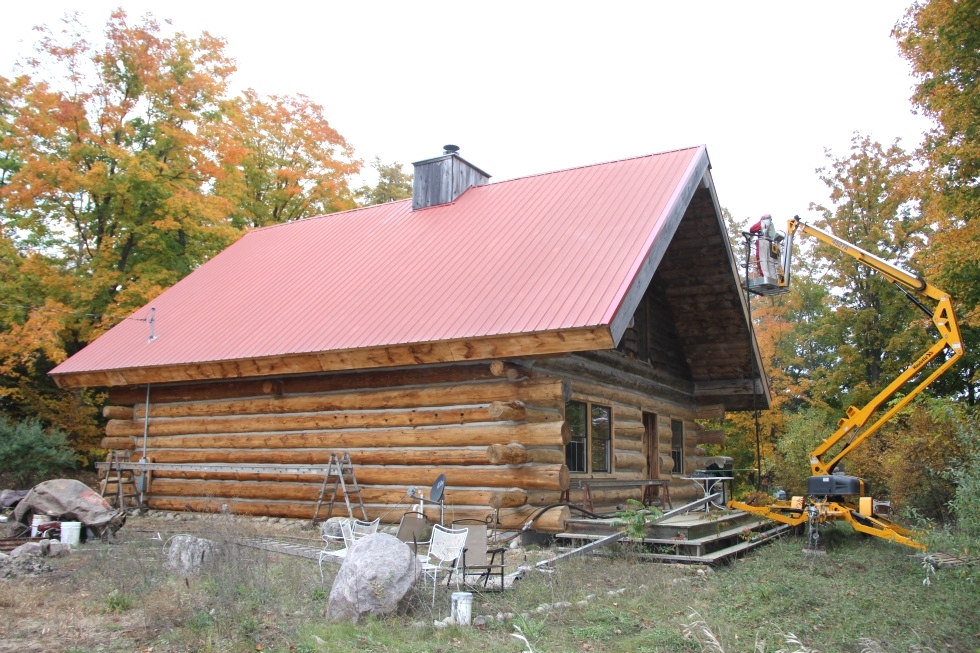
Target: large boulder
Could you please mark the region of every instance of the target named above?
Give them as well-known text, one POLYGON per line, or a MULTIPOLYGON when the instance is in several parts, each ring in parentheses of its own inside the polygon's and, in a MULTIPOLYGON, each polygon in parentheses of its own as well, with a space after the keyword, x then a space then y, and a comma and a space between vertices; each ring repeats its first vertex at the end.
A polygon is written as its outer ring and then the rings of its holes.
POLYGON ((165 548, 166 557, 165 566, 168 570, 182 577, 196 576, 213 566, 222 552, 221 547, 213 541, 188 535, 178 535, 171 538, 165 548))
POLYGON ((384 533, 375 533, 358 540, 348 551, 331 588, 327 611, 327 618, 334 621, 348 620, 354 622, 367 615, 383 615, 406 609, 419 573, 419 566, 410 548, 395 537, 384 533))

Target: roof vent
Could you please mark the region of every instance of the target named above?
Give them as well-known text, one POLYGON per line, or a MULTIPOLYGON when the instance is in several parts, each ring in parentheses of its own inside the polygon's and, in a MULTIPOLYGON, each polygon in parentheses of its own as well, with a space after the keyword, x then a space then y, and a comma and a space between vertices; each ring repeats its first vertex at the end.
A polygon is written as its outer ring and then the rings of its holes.
POLYGON ((412 206, 413 210, 452 202, 470 187, 482 185, 488 182, 490 175, 469 163, 458 154, 460 148, 456 145, 448 144, 443 147, 443 156, 414 163, 413 197, 412 206))

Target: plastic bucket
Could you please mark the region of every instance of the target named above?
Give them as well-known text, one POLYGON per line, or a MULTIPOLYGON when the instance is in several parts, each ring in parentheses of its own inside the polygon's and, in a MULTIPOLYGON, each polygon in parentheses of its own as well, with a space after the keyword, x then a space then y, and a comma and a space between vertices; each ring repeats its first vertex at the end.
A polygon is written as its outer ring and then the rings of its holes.
POLYGON ((31 537, 35 538, 39 536, 38 531, 38 526, 43 523, 50 521, 45 515, 38 515, 34 514, 32 518, 31 527, 31 537))
POLYGON ((471 621, 473 595, 469 592, 452 592, 452 609, 451 614, 453 622, 459 625, 470 625, 471 621))
POLYGON ((70 521, 68 522, 61 522, 60 535, 60 539, 61 543, 69 545, 71 547, 77 547, 80 542, 81 522, 75 521, 70 521))

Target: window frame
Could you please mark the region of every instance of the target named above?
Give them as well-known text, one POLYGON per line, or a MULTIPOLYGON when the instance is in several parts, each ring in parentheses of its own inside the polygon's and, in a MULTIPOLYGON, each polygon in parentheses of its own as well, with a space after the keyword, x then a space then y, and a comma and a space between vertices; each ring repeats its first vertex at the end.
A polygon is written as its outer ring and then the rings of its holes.
POLYGON ((569 447, 575 444, 580 446, 584 443, 585 470, 574 470, 569 465, 569 472, 573 474, 584 474, 591 475, 602 474, 609 475, 615 472, 614 420, 615 420, 612 402, 603 403, 573 398, 567 402, 564 409, 566 420, 568 416, 569 406, 574 403, 585 407, 585 422, 586 432, 584 441, 573 437, 565 447, 566 459, 566 466, 569 461, 569 447), (596 470, 594 466, 593 447, 596 441, 593 434, 593 407, 608 410, 608 437, 602 438, 606 444, 606 469, 596 470))
POLYGON ((683 476, 684 472, 685 448, 685 427, 684 420, 678 418, 670 417, 671 431, 671 454, 674 464, 674 468, 671 472, 672 475, 679 475, 683 476), (680 425, 680 447, 675 446, 675 434, 674 427, 675 423, 680 425))

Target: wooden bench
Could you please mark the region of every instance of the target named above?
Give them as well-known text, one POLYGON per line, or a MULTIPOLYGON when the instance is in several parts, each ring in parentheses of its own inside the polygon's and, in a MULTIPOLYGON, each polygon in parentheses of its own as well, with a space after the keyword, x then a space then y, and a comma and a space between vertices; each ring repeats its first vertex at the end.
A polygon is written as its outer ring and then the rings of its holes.
POLYGON ((570 481, 569 488, 562 491, 560 501, 570 502, 570 489, 581 489, 583 493, 582 508, 594 513, 594 504, 592 494, 592 489, 610 489, 635 488, 643 490, 642 502, 645 506, 658 505, 662 508, 672 509, 669 493, 669 481, 662 479, 624 479, 601 478, 597 479, 574 479, 570 481))

